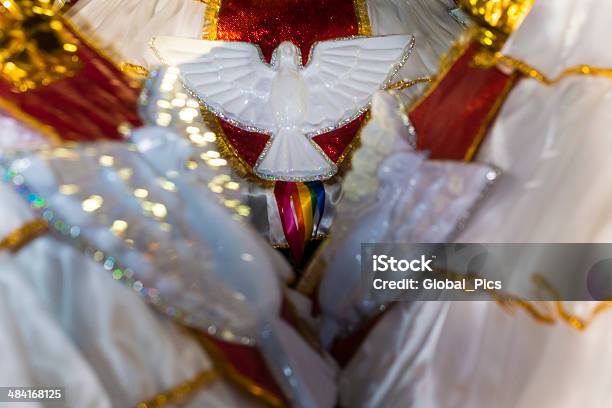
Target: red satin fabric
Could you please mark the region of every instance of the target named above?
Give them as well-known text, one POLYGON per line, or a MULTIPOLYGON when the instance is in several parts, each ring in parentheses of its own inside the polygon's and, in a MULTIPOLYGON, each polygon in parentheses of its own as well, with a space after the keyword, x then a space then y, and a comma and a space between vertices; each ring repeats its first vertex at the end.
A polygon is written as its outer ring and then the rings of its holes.
POLYGON ((313 42, 358 34, 358 24, 354 7, 353 0, 222 0, 219 16, 217 38, 221 40, 241 41, 259 44, 265 57, 269 61, 273 50, 283 41, 290 41, 297 45, 301 48, 304 63, 307 63, 308 55, 313 42))
POLYGON ((0 98, 4 99, 42 124, 50 127, 65 140, 74 141, 92 141, 102 139, 121 139, 122 135, 118 131, 118 126, 123 123, 139 126, 141 122, 137 113, 137 102, 141 87, 140 83, 129 78, 110 62, 80 39, 75 42, 78 46, 78 56, 83 66, 75 76, 65 78, 48 85, 23 93, 15 93, 8 82, 0 80, 0 98))
MULTIPOLYGON (((241 41, 259 44, 265 57, 269 60, 274 49, 283 41, 290 41, 299 46, 302 52, 303 62, 307 64, 310 48, 315 42, 358 34, 358 23, 353 0, 222 0, 217 29, 217 40, 241 41)), ((254 166, 266 143, 268 136, 241 130, 223 121, 222 126, 229 142, 249 165, 254 166)), ((314 140, 331 159, 335 161, 339 158, 352 141, 363 120, 363 116, 344 127, 332 132, 317 136, 314 140)))
POLYGON ((482 69, 469 66, 473 57, 478 50, 478 46, 473 43, 453 65, 447 74, 428 97, 408 114, 416 130, 417 136, 417 149, 430 151, 431 159, 442 159, 463 160, 466 154, 482 127, 488 125, 487 120, 493 120, 489 115, 499 98, 502 98, 505 90, 515 80, 513 76, 506 75, 496 68, 482 69))

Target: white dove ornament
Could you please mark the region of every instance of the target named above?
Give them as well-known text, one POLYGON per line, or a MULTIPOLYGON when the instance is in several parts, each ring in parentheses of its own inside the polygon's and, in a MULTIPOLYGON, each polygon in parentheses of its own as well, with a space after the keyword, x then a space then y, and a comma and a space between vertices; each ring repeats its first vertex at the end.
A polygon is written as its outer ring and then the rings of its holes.
POLYGON ((269 135, 270 139, 254 166, 254 172, 261 178, 270 180, 299 181, 322 180, 332 177, 337 171, 336 165, 311 138, 339 128, 355 119, 368 109, 373 94, 388 85, 409 56, 414 46, 414 38, 411 34, 373 37, 359 37, 319 42, 313 45, 308 65, 303 66, 300 49, 290 42, 283 42, 274 50, 271 63, 266 64, 258 45, 241 42, 211 41, 173 37, 152 38, 151 46, 163 64, 179 66, 181 77, 187 89, 194 94, 207 109, 239 128, 269 135))

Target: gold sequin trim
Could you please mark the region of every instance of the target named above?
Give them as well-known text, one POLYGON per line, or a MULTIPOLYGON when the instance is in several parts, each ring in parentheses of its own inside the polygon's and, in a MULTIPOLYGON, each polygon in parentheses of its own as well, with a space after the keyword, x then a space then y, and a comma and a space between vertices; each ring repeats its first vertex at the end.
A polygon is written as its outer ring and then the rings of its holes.
POLYGON ((362 36, 372 36, 372 30, 366 0, 354 0, 355 12, 358 24, 358 34, 362 36))
POLYGON ((47 233, 48 231, 48 223, 44 220, 40 219, 36 219, 26 223, 8 234, 0 242, 0 250, 7 250, 15 253, 35 239, 47 233))
POLYGON ((204 370, 198 373, 197 373, 195 377, 159 394, 158 394, 148 401, 138 404, 136 408, 160 408, 171 404, 174 405, 187 402, 187 400, 193 397, 194 394, 220 377, 219 373, 214 370, 204 370))
POLYGON ((219 17, 219 13, 221 6, 222 0, 195 0, 204 4, 206 7, 203 18, 204 18, 202 29, 202 39, 211 40, 217 40, 217 30, 219 17))
POLYGON ((460 0, 460 7, 466 12, 477 25, 475 32, 474 39, 487 49, 498 50, 502 48, 507 39, 521 24, 531 9, 535 0, 460 0))

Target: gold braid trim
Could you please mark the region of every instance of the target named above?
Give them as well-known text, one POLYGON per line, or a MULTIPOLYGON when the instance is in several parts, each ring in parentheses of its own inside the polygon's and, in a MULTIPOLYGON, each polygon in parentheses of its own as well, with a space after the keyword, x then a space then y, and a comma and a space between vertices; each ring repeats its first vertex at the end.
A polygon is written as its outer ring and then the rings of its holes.
POLYGON ((138 404, 136 408, 159 408, 171 404, 184 403, 188 398, 192 398, 195 394, 197 392, 214 381, 219 378, 219 373, 213 369, 209 369, 197 373, 195 377, 180 384, 170 389, 158 394, 148 401, 138 404))
POLYGON ((191 332, 213 362, 215 368, 221 375, 221 376, 229 381, 248 396, 253 397, 267 406, 274 408, 281 408, 284 404, 277 396, 263 388, 249 378, 243 375, 234 368, 227 360, 220 349, 209 339, 203 334, 197 331, 193 330, 191 332))
POLYGON ((540 275, 534 275, 533 279, 535 283, 553 296, 556 300, 554 301, 557 313, 561 318, 563 320, 571 326, 580 331, 584 331, 594 321, 595 317, 612 306, 612 301, 603 301, 598 304, 587 318, 581 318, 568 312, 564 305, 564 304, 558 291, 546 278, 540 275))
POLYGON ((32 241, 48 232, 48 223, 44 220, 40 219, 36 219, 28 222, 6 235, 0 242, 0 250, 8 250, 14 253, 18 251, 32 241))
POLYGON ((489 68, 498 64, 504 66, 509 67, 525 76, 533 79, 548 86, 552 86, 569 77, 574 76, 586 76, 612 78, 612 68, 596 67, 584 64, 568 68, 562 72, 557 76, 552 78, 547 76, 542 72, 525 62, 510 56, 502 55, 500 52, 492 53, 485 51, 476 55, 474 61, 475 66, 481 68, 489 68))
POLYGON ((401 80, 389 85, 386 89, 391 90, 404 90, 413 86, 417 84, 424 83, 430 83, 434 80, 430 77, 421 77, 416 79, 408 80, 401 80))
POLYGON ((540 288, 549 293, 555 300, 551 301, 533 302, 521 299, 517 299, 492 293, 493 298, 503 307, 510 312, 515 307, 522 309, 538 322, 549 325, 556 324, 559 318, 578 331, 585 331, 594 321, 598 315, 612 307, 612 301, 602 301, 598 303, 587 317, 583 318, 569 312, 566 308, 557 289, 542 275, 536 274, 532 278, 535 285, 540 288), (538 308, 535 303, 544 307, 538 308))
MULTIPOLYGON (((555 300, 537 301, 530 301, 518 298, 500 290, 492 290, 484 289, 480 291, 489 295, 505 310, 509 312, 513 312, 515 308, 523 309, 526 313, 540 323, 548 325, 556 324, 560 319, 579 331, 585 331, 598 315, 612 307, 612 300, 602 301, 597 304, 589 316, 582 318, 570 313, 566 308, 558 290, 543 276, 538 274, 533 274, 532 279, 535 286, 547 292, 555 300)), ((436 268, 433 272, 439 277, 456 281, 465 280, 473 283, 478 276, 476 275, 465 275, 441 268, 436 268)), ((475 290, 466 290, 472 292, 475 290)))

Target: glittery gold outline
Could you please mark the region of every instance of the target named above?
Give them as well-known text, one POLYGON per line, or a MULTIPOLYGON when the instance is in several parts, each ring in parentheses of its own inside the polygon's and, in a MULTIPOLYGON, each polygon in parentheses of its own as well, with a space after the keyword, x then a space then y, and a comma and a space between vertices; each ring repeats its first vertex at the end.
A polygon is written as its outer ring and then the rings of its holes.
POLYGON ((510 56, 503 55, 499 53, 492 53, 485 51, 475 58, 474 65, 478 67, 487 68, 499 64, 513 69, 526 77, 533 79, 547 86, 552 86, 557 84, 568 77, 577 76, 599 77, 612 78, 612 68, 598 67, 592 66, 587 64, 583 64, 567 68, 555 77, 549 77, 534 67, 525 62, 510 56))

